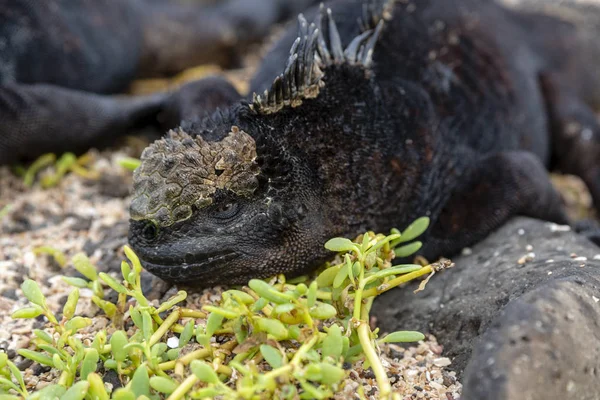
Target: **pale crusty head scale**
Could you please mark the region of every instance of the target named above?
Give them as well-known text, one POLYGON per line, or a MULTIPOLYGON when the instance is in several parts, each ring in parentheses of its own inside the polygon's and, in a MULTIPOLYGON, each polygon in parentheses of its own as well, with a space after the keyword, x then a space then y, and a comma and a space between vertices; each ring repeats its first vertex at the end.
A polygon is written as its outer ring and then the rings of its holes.
POLYGON ((135 220, 150 220, 162 228, 187 219, 192 215, 192 207, 201 208, 211 205, 216 189, 226 189, 239 196, 248 197, 255 191, 258 185, 257 176, 260 172, 256 159, 256 144, 253 138, 234 125, 227 136, 220 141, 208 142, 199 136, 193 137, 181 129, 170 131, 165 138, 158 140, 145 149, 141 157, 141 164, 134 174, 134 196, 130 208, 131 218, 135 220))

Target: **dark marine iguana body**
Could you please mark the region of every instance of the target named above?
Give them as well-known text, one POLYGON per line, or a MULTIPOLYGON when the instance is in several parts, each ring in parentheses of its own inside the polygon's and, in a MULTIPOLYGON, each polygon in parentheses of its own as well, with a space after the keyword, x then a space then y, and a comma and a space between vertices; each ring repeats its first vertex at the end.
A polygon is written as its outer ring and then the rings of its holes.
POLYGON ((93 146, 110 142, 119 136, 146 125, 161 122, 163 126, 174 127, 183 118, 191 117, 221 98, 238 98, 232 87, 217 79, 195 83, 181 92, 134 98, 116 97, 106 95, 124 91, 134 78, 173 74, 189 67, 208 62, 231 65, 244 47, 265 37, 274 23, 296 15, 315 0, 226 0, 214 6, 159 0, 0 0, 0 165, 32 159, 46 152, 84 151, 93 146))
POLYGON ((481 239, 516 213, 567 224, 559 195, 552 189, 545 167, 556 167, 581 176, 590 189, 596 206, 600 206, 600 127, 590 106, 600 93, 597 65, 578 64, 579 55, 591 51, 573 25, 546 16, 515 12, 491 2, 468 0, 399 1, 333 1, 320 11, 307 14, 313 25, 300 18, 300 35, 289 31, 266 57, 252 85, 261 95, 248 102, 239 102, 213 116, 185 124, 145 150, 135 177, 130 242, 151 272, 170 281, 198 285, 245 283, 250 277, 264 277, 280 273, 305 273, 328 257, 321 245, 329 238, 342 235, 352 237, 368 229, 380 231, 401 227, 417 216, 428 215, 432 222, 422 252, 428 259, 451 254, 481 239))

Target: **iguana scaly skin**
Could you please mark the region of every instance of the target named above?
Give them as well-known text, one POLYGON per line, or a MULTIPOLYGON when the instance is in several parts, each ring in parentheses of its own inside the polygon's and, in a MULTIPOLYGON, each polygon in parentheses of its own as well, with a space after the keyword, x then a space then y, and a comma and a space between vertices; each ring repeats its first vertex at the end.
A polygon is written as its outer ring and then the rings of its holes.
POLYGON ((252 101, 241 101, 210 117, 185 124, 143 152, 141 168, 135 173, 130 242, 150 272, 171 281, 204 286, 220 283, 236 284, 280 273, 303 274, 329 257, 321 245, 334 235, 352 237, 368 229, 383 231, 404 226, 417 216, 428 215, 432 221, 421 253, 428 258, 451 255, 486 236, 511 216, 520 214, 567 224, 560 198, 548 180, 546 168, 555 167, 582 177, 590 189, 596 206, 600 206, 600 127, 589 105, 597 93, 599 53, 590 54, 576 26, 555 18, 507 9, 487 0, 332 1, 318 10, 299 18, 300 30, 286 33, 267 56, 252 85, 257 94, 252 101), (596 65, 578 63, 581 54, 595 57, 596 65), (232 170, 230 160, 240 160, 239 174, 232 170))

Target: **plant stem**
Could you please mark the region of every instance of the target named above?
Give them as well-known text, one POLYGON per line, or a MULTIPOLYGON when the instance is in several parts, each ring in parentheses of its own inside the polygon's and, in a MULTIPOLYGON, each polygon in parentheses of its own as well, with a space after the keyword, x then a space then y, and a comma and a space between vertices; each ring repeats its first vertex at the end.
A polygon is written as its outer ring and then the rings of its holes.
POLYGON ((58 383, 60 385, 66 386, 69 379, 69 374, 67 371, 63 371, 60 376, 58 383))
POLYGON ((199 379, 193 374, 185 379, 171 394, 166 400, 178 400, 184 397, 187 392, 197 383, 199 379))
POLYGON ((170 360, 172 361, 169 361, 158 364, 158 369, 163 371, 170 370, 174 368, 175 368, 176 362, 175 360, 170 360))
POLYGON ((416 271, 406 274, 400 276, 393 279, 378 287, 374 287, 364 291, 362 294, 363 297, 371 297, 376 296, 389 290, 403 283, 405 283, 432 272, 434 271, 430 264, 416 271))
POLYGON ((293 369, 291 364, 289 364, 273 370, 266 373, 264 376, 265 379, 278 377, 278 376, 291 373, 293 369))
POLYGON ((192 361, 196 359, 202 359, 207 357, 211 354, 211 350, 209 349, 199 349, 187 354, 179 359, 178 361, 183 363, 185 365, 189 364, 192 361))
POLYGON ((302 345, 297 351, 290 362, 290 364, 294 366, 294 367, 298 367, 300 364, 304 356, 316 343, 319 337, 318 335, 314 335, 310 340, 302 345))
POLYGON ((364 353, 371 366, 378 384, 381 399, 388 399, 391 394, 391 386, 384 368, 374 347, 371 338, 371 332, 369 324, 369 312, 372 302, 368 300, 367 304, 363 304, 363 299, 368 291, 364 291, 364 287, 366 283, 364 262, 362 266, 358 281, 358 289, 354 292, 355 297, 354 302, 353 319, 359 323, 357 330, 360 342, 364 353))
POLYGON ((187 308, 181 308, 180 311, 182 317, 201 318, 206 318, 207 314, 201 311, 187 308))
POLYGON ((180 311, 177 309, 171 313, 149 339, 149 346, 152 346, 158 342, 164 334, 166 334, 170 327, 178 321, 180 316, 180 311))
MULTIPOLYGON (((359 274, 358 281, 358 287, 355 292, 353 316, 355 320, 360 320, 361 316, 362 308, 362 302, 364 294, 365 280, 364 276, 365 274, 365 269, 364 262, 360 262, 362 267, 359 274)), ((367 320, 368 323, 368 317, 367 320)))
POLYGON ((220 364, 217 368, 216 371, 217 372, 224 375, 231 376, 233 372, 232 368, 229 367, 225 365, 220 364))
POLYGON ((359 285, 359 287, 354 294, 355 295, 354 300, 354 304, 353 317, 356 321, 360 319, 360 315, 363 295, 363 287, 359 285))
POLYGON ((384 368, 372 343, 370 336, 370 329, 367 321, 360 321, 360 324, 358 328, 358 333, 359 339, 366 357, 370 364, 376 378, 379 388, 380 394, 380 398, 383 399, 389 398, 391 391, 391 386, 384 368))

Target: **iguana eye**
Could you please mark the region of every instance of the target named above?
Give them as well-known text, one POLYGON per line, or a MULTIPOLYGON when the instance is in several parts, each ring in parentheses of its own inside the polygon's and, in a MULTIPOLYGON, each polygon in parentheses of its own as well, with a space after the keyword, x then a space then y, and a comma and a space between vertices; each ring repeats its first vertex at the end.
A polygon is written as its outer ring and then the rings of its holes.
POLYGON ((159 229, 158 231, 158 227, 155 222, 149 221, 148 221, 142 230, 142 236, 147 240, 151 240, 155 239, 158 235, 159 229))
POLYGON ((222 202, 216 207, 215 212, 215 217, 223 219, 233 217, 237 212, 239 207, 237 203, 233 202, 222 202))

